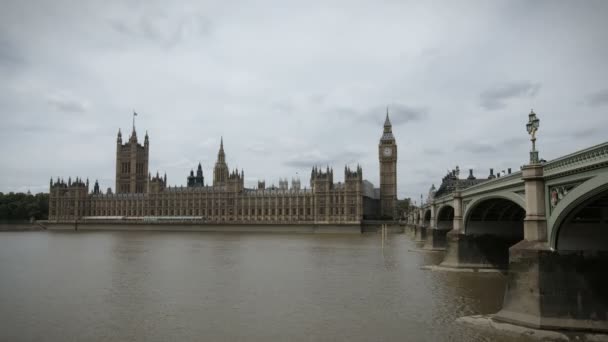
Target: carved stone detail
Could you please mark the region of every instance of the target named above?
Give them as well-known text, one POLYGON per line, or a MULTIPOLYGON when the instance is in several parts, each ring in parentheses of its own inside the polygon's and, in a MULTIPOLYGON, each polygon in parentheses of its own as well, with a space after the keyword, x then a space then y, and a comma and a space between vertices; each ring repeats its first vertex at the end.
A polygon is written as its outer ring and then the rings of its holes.
POLYGON ((549 192, 548 193, 551 213, 553 210, 563 198, 565 198, 570 191, 582 183, 583 182, 576 182, 578 183, 573 183, 553 186, 549 188, 549 192))

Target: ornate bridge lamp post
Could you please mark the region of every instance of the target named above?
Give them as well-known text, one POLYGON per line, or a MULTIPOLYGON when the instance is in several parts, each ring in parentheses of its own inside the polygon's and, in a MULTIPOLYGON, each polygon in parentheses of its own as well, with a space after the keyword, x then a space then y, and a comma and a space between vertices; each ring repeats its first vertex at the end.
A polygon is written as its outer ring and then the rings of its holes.
POLYGON ((526 128, 528 133, 531 137, 532 146, 532 150, 530 152, 530 164, 539 164, 538 152, 535 147, 536 137, 536 133, 539 127, 540 120, 536 117, 536 113, 531 110, 528 123, 526 124, 526 128))
POLYGON ((522 180, 524 180, 526 213, 524 220, 524 239, 509 249, 509 272, 506 291, 502 310, 493 316, 496 320, 537 328, 546 327, 551 324, 543 311, 547 306, 543 293, 553 290, 543 279, 551 275, 540 265, 546 262, 547 256, 552 256, 547 244, 547 225, 545 209, 545 182, 543 172, 543 166, 539 160, 535 144, 539 121, 535 113, 531 110, 526 128, 532 143, 532 147, 529 164, 522 167, 522 180))
POLYGON ((545 212, 545 194, 543 172, 543 167, 540 163, 535 144, 536 140, 536 133, 539 127, 539 120, 533 110, 531 110, 526 128, 532 143, 532 149, 530 152, 530 163, 522 168, 522 177, 524 181, 526 204, 526 217, 524 221, 524 239, 527 241, 546 241, 547 237, 547 232, 545 212))

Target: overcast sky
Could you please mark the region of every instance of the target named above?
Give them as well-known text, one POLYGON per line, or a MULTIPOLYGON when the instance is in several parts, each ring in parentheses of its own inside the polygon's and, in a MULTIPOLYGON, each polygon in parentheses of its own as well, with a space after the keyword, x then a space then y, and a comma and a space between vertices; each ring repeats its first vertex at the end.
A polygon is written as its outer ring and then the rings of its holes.
POLYGON ((397 195, 417 199, 453 167, 473 168, 478 177, 487 177, 489 169, 518 169, 528 159, 529 141, 524 127, 532 106, 541 120, 538 141, 541 157, 548 160, 608 140, 608 1, 300 1, 195 1, 189 2, 149 1, 0 1, 0 191, 47 191, 50 176, 98 178, 103 188, 114 187, 116 135, 120 127, 125 138, 130 134, 133 109, 139 113, 136 124, 140 140, 148 130, 150 138, 150 172, 167 172, 170 185, 185 185, 187 173, 201 161, 207 182, 212 181, 212 170, 222 135, 229 167, 244 168, 247 186, 254 186, 259 178, 276 185, 280 177, 299 177, 307 185, 312 165, 334 166, 336 182, 343 180, 343 166, 361 164, 365 178, 378 185, 378 145, 387 104, 399 150, 397 195))

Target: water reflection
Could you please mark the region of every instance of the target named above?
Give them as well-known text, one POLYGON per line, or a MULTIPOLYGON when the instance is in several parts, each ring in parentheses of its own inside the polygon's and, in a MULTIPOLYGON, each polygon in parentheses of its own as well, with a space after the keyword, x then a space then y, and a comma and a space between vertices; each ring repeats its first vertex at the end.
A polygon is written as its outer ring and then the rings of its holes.
POLYGON ((439 263, 443 254, 414 252, 414 243, 405 235, 390 235, 383 249, 379 234, 351 235, 206 234, 201 233, 138 232, 0 233, 0 319, 3 323, 0 340, 127 340, 134 341, 201 340, 237 340, 260 341, 276 340, 427 341, 511 341, 508 337, 487 334, 456 324, 453 319, 465 315, 496 312, 500 307, 505 282, 501 275, 424 271, 419 266, 439 263))

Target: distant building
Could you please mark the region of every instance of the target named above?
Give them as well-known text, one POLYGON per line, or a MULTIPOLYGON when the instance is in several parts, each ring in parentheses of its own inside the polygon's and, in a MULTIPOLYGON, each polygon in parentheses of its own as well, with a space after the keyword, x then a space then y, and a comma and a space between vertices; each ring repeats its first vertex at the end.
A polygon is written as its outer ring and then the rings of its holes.
MULTIPOLYGON (((436 191, 434 185, 431 187, 427 201, 430 201, 434 198, 440 197, 451 193, 457 190, 463 190, 469 187, 483 182, 487 180, 487 179, 478 179, 473 175, 473 171, 471 168, 469 171, 469 176, 465 179, 459 179, 460 170, 457 165, 456 168, 450 171, 442 178, 442 182, 439 188, 436 191)), ((492 174, 492 168, 491 171, 491 177, 495 177, 492 174)))
POLYGON ((168 187, 166 175, 161 177, 158 172, 153 176, 148 172, 149 150, 149 138, 146 132, 143 146, 138 143, 135 126, 128 142, 123 145, 120 129, 117 138, 116 171, 116 194, 109 189, 105 194, 100 191, 98 181, 94 184, 93 192, 89 193, 89 184, 79 179, 64 181, 60 179, 50 181, 49 217, 50 221, 70 221, 93 217, 127 217, 131 218, 156 217, 196 217, 207 222, 260 223, 358 223, 365 217, 377 217, 394 218, 396 213, 396 171, 397 149, 387 112, 384 131, 379 144, 380 174, 380 189, 375 189, 371 183, 363 180, 362 168, 358 166, 354 169, 344 167, 344 182, 334 183, 334 170, 328 167, 323 169, 316 166, 312 167, 310 178, 310 188, 302 188, 299 179, 291 179, 291 187, 287 179, 281 179, 278 187, 267 187, 264 181, 259 181, 256 190, 244 187, 244 171, 229 170, 222 138, 214 169, 212 185, 205 184, 202 167, 199 162, 196 174, 191 170, 184 187, 168 187))

